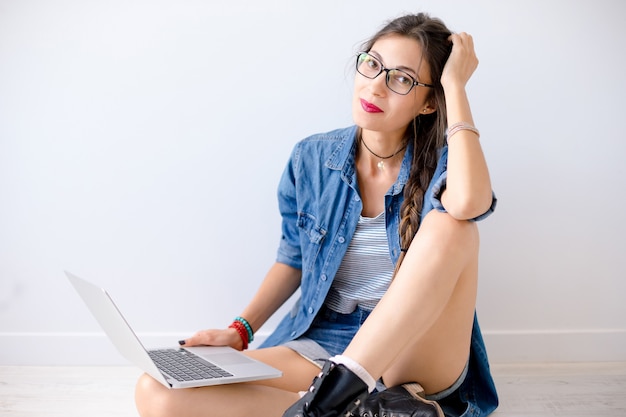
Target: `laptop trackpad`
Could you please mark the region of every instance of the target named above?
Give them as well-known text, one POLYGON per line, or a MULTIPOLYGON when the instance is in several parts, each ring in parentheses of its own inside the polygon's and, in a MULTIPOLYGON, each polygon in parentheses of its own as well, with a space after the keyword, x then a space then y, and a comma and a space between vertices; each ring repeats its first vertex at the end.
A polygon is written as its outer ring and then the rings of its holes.
POLYGON ((215 354, 210 356, 209 359, 220 365, 233 365, 254 362, 244 355, 235 353, 225 353, 223 354, 215 354))
POLYGON ((211 362, 221 366, 242 364, 256 362, 249 358, 244 354, 230 348, 220 347, 190 347, 184 349, 206 359, 211 362))

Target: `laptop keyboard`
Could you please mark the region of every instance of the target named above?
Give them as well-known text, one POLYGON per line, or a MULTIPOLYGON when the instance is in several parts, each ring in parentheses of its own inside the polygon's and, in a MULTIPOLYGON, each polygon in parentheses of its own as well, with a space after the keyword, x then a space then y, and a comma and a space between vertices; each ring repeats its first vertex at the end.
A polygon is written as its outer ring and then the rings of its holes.
POLYGON ((148 352, 159 369, 163 372, 179 381, 188 381, 204 379, 211 379, 227 377, 233 375, 220 367, 182 349, 157 349, 148 352))

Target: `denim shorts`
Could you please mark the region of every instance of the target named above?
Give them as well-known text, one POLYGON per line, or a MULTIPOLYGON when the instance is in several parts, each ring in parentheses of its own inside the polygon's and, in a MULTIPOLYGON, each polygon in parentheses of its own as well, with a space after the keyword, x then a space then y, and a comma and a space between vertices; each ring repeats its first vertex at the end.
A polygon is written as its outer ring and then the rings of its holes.
POLYGON ((358 307, 351 314, 341 314, 323 306, 308 330, 302 337, 316 342, 322 348, 332 357, 343 353, 371 312, 358 307))
MULTIPOLYGON (((349 314, 344 314, 333 311, 324 306, 318 314, 307 332, 298 339, 282 344, 295 351, 308 360, 322 368, 324 362, 331 357, 342 354, 371 312, 358 307, 355 311, 349 314)), ((430 400, 439 400, 446 397, 457 389, 463 382, 467 374, 468 364, 467 364, 458 379, 448 388, 440 392, 426 396, 430 400)), ((381 391, 387 387, 379 380, 376 386, 376 390, 381 391)))

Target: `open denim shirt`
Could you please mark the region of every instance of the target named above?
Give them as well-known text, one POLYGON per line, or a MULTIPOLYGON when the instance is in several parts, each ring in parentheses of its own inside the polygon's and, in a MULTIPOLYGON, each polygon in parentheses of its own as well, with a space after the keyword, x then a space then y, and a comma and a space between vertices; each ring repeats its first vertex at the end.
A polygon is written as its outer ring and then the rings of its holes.
MULTIPOLYGON (((277 255, 277 261, 301 270, 302 275, 299 300, 260 347, 275 346, 297 338, 305 333, 320 310, 355 231, 362 209, 362 202, 359 194, 355 164, 357 126, 354 126, 311 136, 301 141, 294 147, 291 157, 279 183, 278 193, 279 207, 282 217, 282 236, 277 255)), ((453 399, 446 399, 439 401, 448 415, 480 416, 489 414, 497 405, 497 398, 481 333, 475 316, 468 375, 453 399)), ((399 225, 404 186, 408 180, 413 150, 410 144, 405 153, 397 180, 385 195, 385 214, 388 243, 391 260, 396 263, 400 253, 399 225)), ((446 182, 447 156, 447 146, 441 149, 438 165, 424 197, 422 219, 432 209, 445 211, 439 198, 446 182)), ((491 214, 495 208, 496 200, 494 196, 491 208, 484 214, 473 220, 479 220, 491 214)))

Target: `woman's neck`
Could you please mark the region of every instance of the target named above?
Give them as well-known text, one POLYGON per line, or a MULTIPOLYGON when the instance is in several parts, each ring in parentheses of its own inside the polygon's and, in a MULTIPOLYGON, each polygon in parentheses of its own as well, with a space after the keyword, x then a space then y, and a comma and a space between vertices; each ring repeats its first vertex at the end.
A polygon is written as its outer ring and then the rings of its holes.
POLYGON ((380 132, 362 129, 360 129, 359 136, 361 142, 366 145, 364 150, 382 157, 388 157, 396 152, 405 145, 405 134, 406 130, 394 132, 380 132))
POLYGON ((406 146, 406 141, 403 131, 402 135, 396 134, 382 134, 384 133, 361 130, 359 136, 359 160, 363 163, 382 172, 387 168, 400 165, 406 146))

